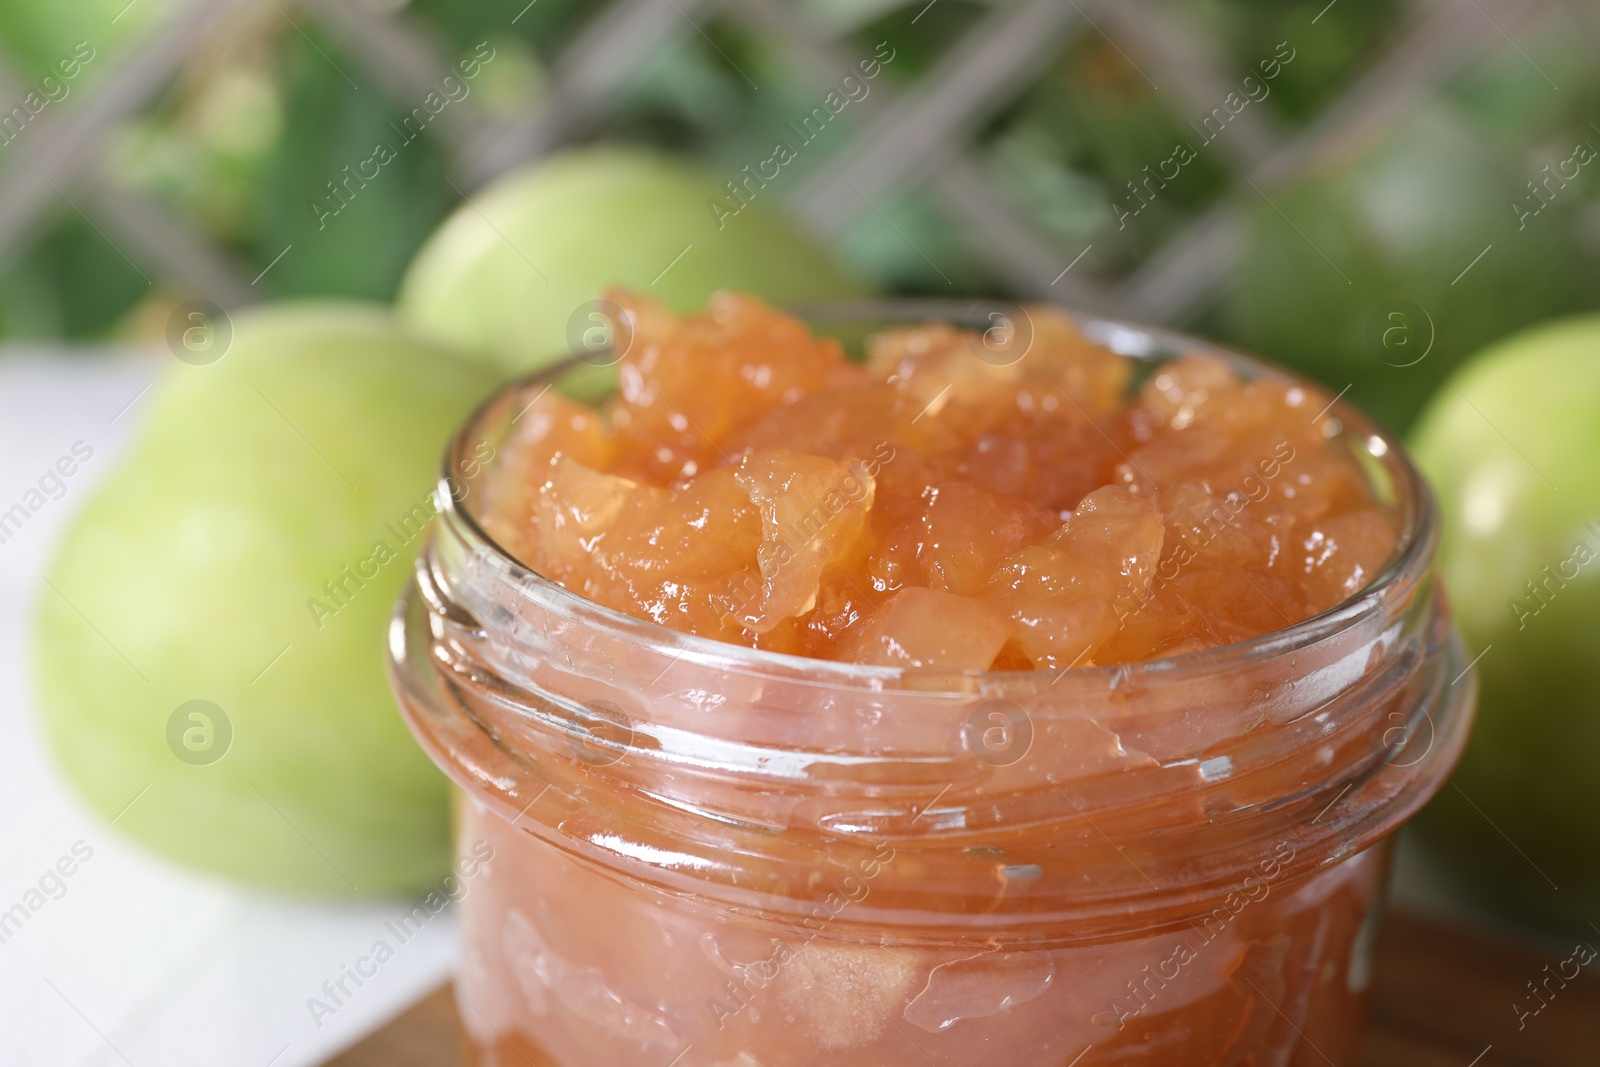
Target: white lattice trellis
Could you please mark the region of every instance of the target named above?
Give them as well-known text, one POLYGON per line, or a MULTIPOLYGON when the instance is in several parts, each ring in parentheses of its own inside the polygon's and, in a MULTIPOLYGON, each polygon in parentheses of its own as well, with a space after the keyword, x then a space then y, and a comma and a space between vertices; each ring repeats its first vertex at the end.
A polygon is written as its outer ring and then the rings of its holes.
MULTIPOLYGON (((863 127, 787 197, 787 206, 805 227, 835 236, 872 210, 875 198, 923 186, 997 277, 1023 297, 1048 296, 1091 309, 1158 321, 1176 319, 1198 307, 1225 281, 1240 251, 1243 206, 1315 166, 1352 140, 1394 124, 1443 80, 1536 19, 1559 16, 1588 20, 1588 10, 1572 0, 1417 0, 1408 26, 1348 91, 1306 128, 1289 135, 1257 108, 1243 111, 1219 145, 1242 175, 1238 185, 1115 286, 1069 268, 1082 249, 1058 247, 1017 209, 967 150, 975 130, 1018 95, 1043 66, 1079 33, 1102 33, 1140 67, 1157 73, 1174 106, 1200 112, 1227 93, 1230 82, 1221 44, 1189 24, 1181 5, 1159 0, 1022 0, 997 6, 918 81, 893 96, 882 90, 862 101, 863 127)), ((194 0, 145 40, 85 96, 34 121, 27 149, 0 173, 0 261, 11 259, 60 212, 80 212, 148 277, 152 271, 179 289, 235 307, 268 295, 251 280, 265 264, 246 266, 168 208, 120 181, 101 164, 108 140, 119 125, 159 98, 192 52, 206 46, 230 19, 261 16, 313 19, 359 61, 376 86, 401 101, 415 100, 439 83, 449 64, 431 31, 407 11, 380 13, 353 0, 194 0)), ((828 32, 805 7, 782 0, 615 0, 597 8, 555 62, 550 82, 522 115, 494 120, 469 99, 455 122, 430 127, 452 161, 458 187, 466 191, 586 134, 616 106, 644 58, 698 33, 703 20, 721 16, 783 41, 822 88, 859 59, 851 42, 828 32)), ((0 98, 17 99, 23 90, 14 74, 0 68, 0 98)))

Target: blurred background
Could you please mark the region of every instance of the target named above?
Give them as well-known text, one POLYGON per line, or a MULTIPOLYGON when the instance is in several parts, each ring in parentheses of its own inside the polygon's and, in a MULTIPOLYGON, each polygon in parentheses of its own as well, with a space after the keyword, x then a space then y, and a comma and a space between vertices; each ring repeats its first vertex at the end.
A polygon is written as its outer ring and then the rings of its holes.
POLYGON ((617 280, 688 309, 729 283, 786 303, 856 292, 1048 301, 1215 338, 1303 371, 1409 440, 1441 498, 1443 569, 1484 690, 1480 726, 1460 772, 1401 850, 1399 905, 1475 932, 1399 925, 1379 978, 1380 1063, 1469 1062, 1493 1041, 1509 1063, 1589 1063, 1600 993, 1569 994, 1527 1035, 1530 980, 1600 936, 1600 566, 1600 319, 1600 132, 1600 2, 1589 0, 57 0, 0 1, 0 810, 0 1063, 320 1065, 446 980, 456 953, 447 912, 330 1020, 307 1006, 445 866, 446 791, 396 718, 380 662, 383 627, 404 566, 325 630, 301 602, 426 494, 446 432, 497 381, 562 354, 602 286, 617 280), (1437 990, 1442 982, 1468 1011, 1417 998, 1384 1016, 1382 991, 1437 990), (368 310, 282 310, 302 298, 364 301, 368 310), (1520 937, 1514 952, 1475 938, 1520 937))
POLYGON ((1205 0, 1103 4, 800 0, 438 1, 214 2, 13 0, 0 11, 0 99, 11 102, 0 143, 0 338, 83 340, 160 336, 172 305, 198 295, 226 306, 306 294, 391 298, 409 257, 450 209, 495 176, 575 142, 639 141, 700 159, 731 177, 762 160, 849 70, 885 42, 894 59, 761 192, 873 287, 902 294, 1015 294, 1177 324, 1307 370, 1402 430, 1457 359, 1518 326, 1600 302, 1599 170, 1584 168, 1545 210, 1529 181, 1568 159, 1600 113, 1600 69, 1591 61, 1598 8, 1588 3, 1205 0), (330 226, 317 213, 339 176, 395 132, 453 65, 485 42, 495 58, 330 226), (1425 309, 1438 331, 1429 359, 1400 375, 1367 341, 1367 318, 1395 298, 1425 309), (93 54, 69 80, 56 66, 78 48, 93 54))

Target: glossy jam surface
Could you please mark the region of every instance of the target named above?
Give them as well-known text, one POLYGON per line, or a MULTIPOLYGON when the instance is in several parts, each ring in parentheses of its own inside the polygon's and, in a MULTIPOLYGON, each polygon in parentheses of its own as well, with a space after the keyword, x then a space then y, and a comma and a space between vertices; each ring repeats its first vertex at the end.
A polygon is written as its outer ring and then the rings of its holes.
POLYGON ((1061 312, 1032 306, 998 335, 931 323, 871 337, 864 365, 848 360, 839 344, 751 298, 722 293, 704 313, 678 317, 645 298, 615 293, 628 326, 617 394, 595 410, 545 391, 520 415, 477 509, 486 530, 534 570, 601 604, 675 629, 754 647, 826 659, 947 670, 1058 668, 1133 661, 1217 647, 1276 630, 1330 608, 1366 586, 1390 558, 1396 539, 1392 516, 1368 493, 1361 468, 1339 445, 1328 397, 1288 380, 1244 380, 1219 357, 1192 354, 1161 365, 1135 386, 1136 362, 1082 338, 1061 312))

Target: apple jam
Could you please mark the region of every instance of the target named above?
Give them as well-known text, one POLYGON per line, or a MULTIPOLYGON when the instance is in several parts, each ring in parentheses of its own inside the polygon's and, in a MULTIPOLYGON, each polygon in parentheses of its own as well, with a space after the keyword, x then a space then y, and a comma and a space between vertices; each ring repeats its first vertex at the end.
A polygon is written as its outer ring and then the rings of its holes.
POLYGON ((1434 520, 1425 490, 1399 446, 1357 413, 1278 371, 1195 340, 1045 309, 876 304, 853 309, 845 336, 874 325, 861 362, 799 321, 742 296, 720 295, 705 314, 682 316, 618 293, 617 390, 596 407, 563 398, 543 375, 504 388, 468 422, 450 448, 435 529, 389 635, 393 683, 414 734, 460 788, 459 849, 494 854, 465 892, 459 997, 473 1064, 551 1067, 829 1067, 1354 1064, 1393 831, 1438 789, 1465 740, 1474 685, 1433 573, 1434 520))
POLYGON ((645 297, 614 293, 627 344, 618 364, 620 391, 597 410, 545 391, 522 415, 482 518, 492 536, 535 571, 600 604, 686 632, 799 656, 958 671, 1119 663, 1218 647, 1284 627, 1328 609, 1366 586, 1392 552, 1396 536, 1388 510, 1370 495, 1355 459, 1335 446, 1326 395, 1288 380, 1246 380, 1216 355, 1194 354, 1169 363, 1131 390, 1136 362, 1082 338, 1062 311, 1030 306, 1005 340, 934 322, 876 334, 863 367, 846 360, 840 343, 749 297, 719 293, 705 313, 679 318, 645 297))

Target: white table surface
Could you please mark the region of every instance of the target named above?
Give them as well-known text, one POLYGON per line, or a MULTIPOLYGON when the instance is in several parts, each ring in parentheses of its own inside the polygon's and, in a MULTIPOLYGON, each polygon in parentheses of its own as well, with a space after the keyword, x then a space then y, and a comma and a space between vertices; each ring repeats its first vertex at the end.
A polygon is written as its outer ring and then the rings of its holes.
POLYGON ((450 974, 457 956, 454 918, 442 913, 332 1016, 315 1022, 306 1001, 381 936, 383 924, 408 910, 399 900, 325 904, 269 896, 179 868, 143 851, 82 806, 46 754, 35 719, 27 670, 28 622, 54 541, 98 479, 110 475, 149 396, 142 391, 160 371, 160 357, 127 353, 107 357, 0 348, 0 511, 11 504, 79 438, 95 450, 62 499, 49 502, 0 548, 0 912, 12 906, 79 840, 94 850, 57 899, 50 900, 0 946, 0 1066, 21 1067, 301 1067, 320 1063, 392 1017, 450 974))

